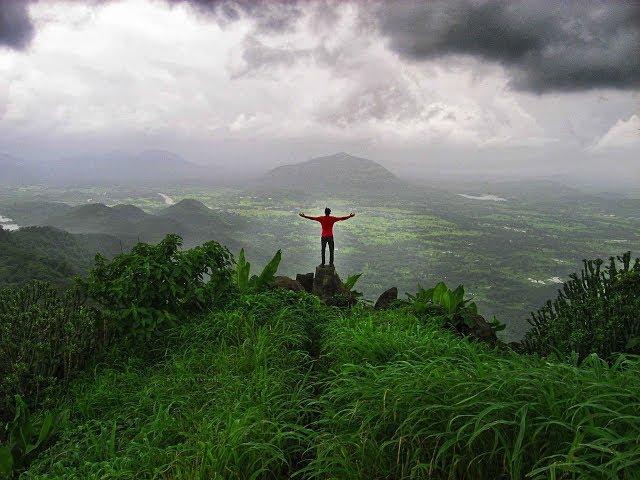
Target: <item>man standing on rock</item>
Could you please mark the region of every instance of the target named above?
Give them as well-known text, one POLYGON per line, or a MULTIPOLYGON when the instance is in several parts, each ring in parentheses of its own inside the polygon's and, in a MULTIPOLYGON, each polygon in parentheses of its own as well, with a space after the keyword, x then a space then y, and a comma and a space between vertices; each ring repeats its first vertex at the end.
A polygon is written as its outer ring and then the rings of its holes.
POLYGON ((328 243, 329 248, 330 258, 329 265, 333 267, 334 261, 334 248, 333 227, 334 223, 354 217, 356 213, 352 213, 348 216, 340 217, 330 216, 331 210, 327 207, 325 210, 325 215, 316 217, 307 216, 303 213, 299 213, 300 216, 307 219, 318 221, 322 225, 321 240, 321 255, 322 261, 321 266, 325 266, 325 251, 328 243))

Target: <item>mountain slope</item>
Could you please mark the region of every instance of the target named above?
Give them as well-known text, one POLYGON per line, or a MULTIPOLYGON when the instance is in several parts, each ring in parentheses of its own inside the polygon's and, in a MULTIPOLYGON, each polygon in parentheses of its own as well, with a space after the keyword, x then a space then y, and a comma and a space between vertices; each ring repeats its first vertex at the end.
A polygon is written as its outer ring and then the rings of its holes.
POLYGON ((186 226, 192 233, 191 237, 184 239, 187 244, 202 242, 210 240, 215 240, 233 249, 237 246, 237 240, 234 240, 231 232, 242 228, 244 223, 240 217, 236 215, 225 214, 211 209, 201 202, 194 199, 185 199, 158 212, 159 217, 178 222, 186 226))
POLYGON ((214 170, 191 163, 173 152, 158 150, 149 150, 136 154, 116 151, 105 154, 63 158, 56 161, 44 162, 18 159, 6 154, 0 154, 0 185, 30 185, 37 184, 62 185, 106 185, 110 184, 127 185, 152 185, 180 183, 209 183, 215 180, 214 170))
POLYGON ((376 162, 344 153, 339 153, 333 155, 315 158, 301 163, 280 166, 270 171, 255 182, 254 186, 260 190, 287 190, 303 192, 338 192, 343 194, 368 192, 369 193, 393 191, 405 187, 405 183, 388 170, 376 162))
POLYGON ((0 154, 0 185, 6 185, 29 184, 37 183, 40 178, 37 171, 26 161, 7 154, 0 154))
POLYGON ((99 203, 75 207, 61 215, 55 216, 49 219, 46 224, 74 233, 104 233, 117 236, 128 241, 136 241, 155 242, 161 240, 167 233, 176 233, 182 236, 189 235, 189 229, 179 221, 169 218, 164 218, 149 214, 132 205, 118 205, 111 207, 99 203))
POLYGON ((162 217, 172 219, 180 222, 192 228, 201 229, 203 228, 228 227, 231 223, 234 217, 226 216, 209 208, 200 201, 192 199, 185 199, 160 211, 158 215, 162 217))
POLYGON ((122 246, 120 241, 113 236, 101 234, 88 234, 76 235, 49 227, 25 227, 13 232, 8 232, 0 229, 0 286, 12 285, 34 280, 50 281, 58 285, 69 283, 72 276, 85 273, 93 263, 94 255, 99 252, 107 257, 112 257, 121 252, 122 246))
POLYGON ((1 210, 22 226, 36 225, 54 227, 75 234, 105 234, 114 236, 123 241, 123 245, 127 248, 139 241, 156 243, 161 240, 168 234, 173 233, 182 236, 186 247, 211 240, 215 240, 233 249, 239 246, 232 233, 242 230, 245 223, 239 216, 210 209, 201 202, 193 199, 185 199, 164 209, 157 214, 150 214, 136 206, 123 204, 113 206, 97 203, 74 206, 60 203, 26 202, 3 205, 1 210))

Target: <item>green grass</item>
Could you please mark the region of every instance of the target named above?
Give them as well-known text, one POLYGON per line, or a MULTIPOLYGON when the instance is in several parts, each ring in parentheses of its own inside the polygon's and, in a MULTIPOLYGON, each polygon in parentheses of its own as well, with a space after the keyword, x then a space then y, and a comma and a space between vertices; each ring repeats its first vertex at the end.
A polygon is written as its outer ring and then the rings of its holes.
POLYGON ((331 365, 319 402, 323 414, 315 427, 319 433, 314 459, 304 472, 311 478, 496 478, 505 473, 512 478, 637 478, 640 473, 640 422, 639 363, 635 361, 610 367, 598 360, 580 368, 567 364, 493 351, 485 346, 460 340, 432 325, 424 325, 404 313, 366 314, 333 321, 326 333, 323 348, 331 365))
POLYGON ((272 479, 276 478, 327 479, 457 479, 498 478, 505 473, 513 479, 536 478, 636 479, 640 470, 640 362, 635 358, 609 366, 591 358, 581 366, 494 350, 485 345, 462 340, 402 310, 379 312, 360 306, 347 313, 324 307, 314 297, 285 293, 268 293, 242 297, 225 311, 200 318, 173 329, 154 343, 133 351, 128 347, 114 350, 108 362, 87 371, 54 407, 70 409, 70 416, 56 443, 40 455, 21 479, 70 478, 272 479))
MULTIPOLYGON (((156 349, 170 352, 160 362, 133 357, 122 364, 100 366, 76 383, 70 394, 71 420, 58 442, 32 465, 24 478, 200 478, 241 479, 274 477, 285 479, 304 458, 309 446, 310 431, 304 426, 309 422, 313 389, 309 333, 313 328, 299 311, 300 305, 290 308, 282 304, 275 313, 264 296, 256 304, 238 308, 225 313, 212 315, 169 332, 164 346, 156 349)), ((313 303, 307 302, 302 305, 313 311, 313 303)))

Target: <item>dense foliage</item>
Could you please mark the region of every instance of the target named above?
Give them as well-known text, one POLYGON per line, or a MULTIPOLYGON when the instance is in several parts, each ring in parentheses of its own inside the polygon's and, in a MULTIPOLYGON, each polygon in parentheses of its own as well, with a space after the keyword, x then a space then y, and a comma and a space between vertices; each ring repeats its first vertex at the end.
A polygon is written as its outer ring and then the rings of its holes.
MULTIPOLYGON (((63 296, 43 283, 0 292, 0 390, 5 427, 0 429, 0 473, 25 479, 64 478, 295 478, 310 479, 533 478, 634 478, 640 464, 640 357, 614 356, 603 326, 600 344, 594 339, 582 353, 570 344, 555 357, 528 356, 461 338, 450 331, 479 315, 476 305, 466 298, 463 286, 451 290, 443 282, 383 311, 361 302, 350 308, 330 307, 309 293, 269 289, 281 259, 280 250, 258 275, 252 275, 243 251, 236 264, 227 249, 213 241, 189 250, 180 250, 181 238, 171 235, 157 245, 141 244, 110 262, 99 255, 91 274, 63 296), (610 354, 609 363, 588 351, 610 354)), ((563 301, 552 302, 554 319, 547 341, 560 346, 571 325, 597 325, 608 314, 625 335, 625 349, 635 349, 639 262, 625 255, 601 272, 599 262, 585 264, 585 271, 565 287, 563 301), (588 308, 595 308, 594 323, 578 323, 588 308)), ((348 279, 347 288, 352 289, 360 275, 348 279)))
POLYGON ((39 282, 0 290, 0 420, 9 420, 16 393, 22 395, 30 405, 38 405, 51 396, 52 387, 65 384, 115 337, 148 338, 166 323, 171 324, 177 319, 213 308, 229 297, 231 290, 231 256, 225 248, 214 242, 188 250, 179 251, 180 237, 169 236, 157 245, 138 244, 130 253, 121 254, 110 262, 100 255, 96 256, 96 266, 78 288, 74 287, 63 293, 50 284, 39 282))
POLYGON ((4 231, 0 226, 0 286, 13 286, 23 284, 33 280, 47 281, 57 285, 67 285, 71 283, 74 275, 86 273, 91 265, 95 253, 100 252, 110 258, 119 253, 121 248, 120 243, 116 238, 107 235, 93 234, 72 234, 48 227, 25 227, 14 232, 4 231))
POLYGON ((234 278, 236 286, 240 292, 258 291, 265 288, 270 285, 273 281, 281 260, 281 250, 278 250, 274 256, 264 267, 262 271, 259 275, 250 275, 251 265, 246 259, 244 249, 241 249, 237 260, 234 278))
POLYGON ((15 395, 16 405, 14 418, 5 427, 7 440, 5 444, 0 445, 0 479, 12 476, 13 472, 27 466, 32 458, 36 456, 52 439, 66 412, 58 413, 48 412, 37 425, 25 402, 20 395, 15 395))
POLYGON ((640 430, 640 362, 621 359, 611 366, 592 356, 580 366, 492 350, 483 344, 461 340, 441 328, 439 321, 426 322, 404 309, 376 311, 364 306, 345 310, 326 307, 308 294, 276 291, 239 296, 226 309, 166 330, 164 354, 158 361, 146 361, 128 352, 123 363, 104 363, 73 384, 69 397, 58 405, 71 411, 56 443, 37 458, 22 478, 203 478, 236 479, 255 478, 348 479, 371 478, 419 479, 426 478, 565 478, 633 478, 640 456, 636 433, 640 430))
POLYGON ((149 336, 164 324, 171 324, 178 320, 221 304, 231 294, 232 256, 226 248, 213 241, 188 250, 180 250, 181 238, 176 235, 169 235, 157 245, 139 243, 129 253, 121 254, 110 262, 100 255, 96 256, 96 265, 81 285, 88 295, 99 303, 102 311, 113 321, 117 329, 138 336, 149 336))
MULTIPOLYGON (((410 304, 415 314, 419 316, 427 316, 440 322, 442 326, 454 328, 458 330, 465 330, 460 326, 473 327, 473 318, 478 316, 478 308, 476 304, 469 299, 465 299, 465 293, 464 286, 460 285, 455 289, 450 289, 444 282, 440 282, 434 287, 426 290, 420 286, 417 293, 414 295, 408 294, 410 304)), ((490 325, 494 331, 502 331, 506 326, 494 318, 490 325)))
POLYGON ((50 285, 38 281, 21 288, 8 288, 0 290, 0 422, 9 418, 14 402, 14 395, 20 394, 32 405, 37 405, 52 394, 51 387, 60 384, 64 385, 79 369, 83 367, 108 340, 109 332, 98 311, 85 305, 84 298, 74 289, 62 295, 50 285))
POLYGON ((529 351, 547 355, 555 352, 562 357, 570 356, 575 351, 581 360, 591 353, 596 353, 602 358, 613 360, 615 354, 623 352, 640 353, 640 258, 632 262, 631 253, 628 252, 616 258, 611 257, 608 264, 603 268, 604 263, 601 259, 584 261, 584 267, 579 275, 574 273, 559 292, 556 300, 550 301, 537 312, 533 313, 530 322, 533 328, 526 335, 523 343, 529 351))

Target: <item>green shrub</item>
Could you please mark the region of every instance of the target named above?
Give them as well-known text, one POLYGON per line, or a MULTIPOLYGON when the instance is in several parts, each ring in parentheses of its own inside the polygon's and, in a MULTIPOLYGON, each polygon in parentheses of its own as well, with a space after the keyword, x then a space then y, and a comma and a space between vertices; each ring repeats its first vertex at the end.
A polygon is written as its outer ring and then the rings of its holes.
POLYGON ((66 412, 59 413, 47 412, 38 424, 29 411, 27 405, 20 395, 15 395, 15 415, 12 421, 8 423, 5 429, 7 439, 5 443, 0 442, 0 478, 11 478, 14 473, 26 467, 34 456, 47 445, 55 433, 63 417, 66 416, 66 412))
POLYGON ((631 263, 631 253, 628 252, 616 258, 612 257, 604 269, 602 259, 583 261, 584 267, 579 275, 573 273, 555 298, 532 315, 529 322, 533 327, 526 335, 522 343, 528 352, 536 352, 544 356, 554 353, 566 357, 575 352, 581 360, 591 353, 595 353, 602 358, 611 361, 618 352, 640 353, 640 258, 631 263))
MULTIPOLYGON (((474 327, 473 317, 478 316, 478 309, 476 304, 469 299, 464 299, 464 285, 460 285, 454 290, 449 289, 444 282, 440 282, 433 288, 426 290, 420 286, 416 295, 407 294, 414 313, 419 316, 426 316, 434 318, 438 320, 442 326, 451 327, 455 328, 463 323, 468 327, 474 327)), ((494 331, 501 331, 507 326, 500 323, 494 318, 490 325, 494 331)))
POLYGON ((130 252, 119 255, 110 262, 100 255, 96 255, 96 264, 86 279, 80 282, 87 294, 99 303, 105 315, 114 321, 116 328, 134 336, 148 337, 162 324, 172 324, 177 320, 220 304, 227 299, 232 287, 232 256, 226 248, 213 241, 188 250, 180 251, 182 240, 178 235, 169 235, 157 245, 139 243, 130 252))
POLYGON ((36 405, 46 398, 52 386, 65 383, 94 356, 96 351, 109 340, 109 331, 96 310, 85 305, 84 299, 76 289, 61 295, 53 286, 40 282, 35 282, 24 286, 0 290, 0 422, 8 419, 15 394, 20 394, 32 405, 36 405))
POLYGON ((281 250, 278 250, 274 256, 265 266, 259 275, 250 276, 250 270, 251 264, 246 259, 244 249, 241 249, 237 260, 234 278, 236 285, 240 292, 258 291, 263 289, 273 282, 279 265, 281 260, 281 250))

